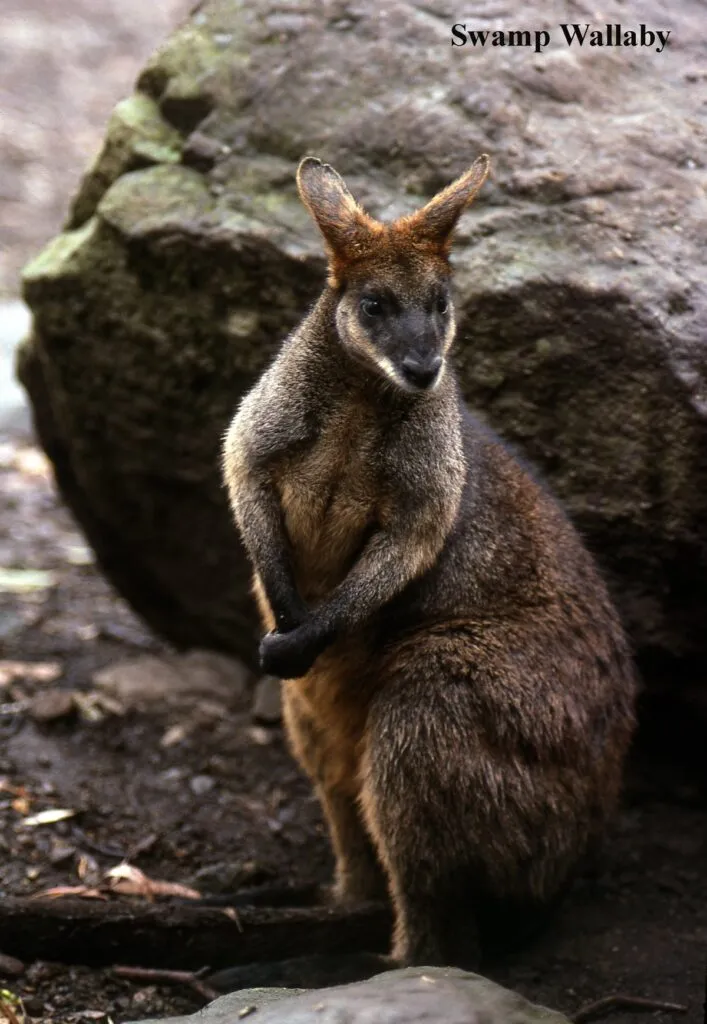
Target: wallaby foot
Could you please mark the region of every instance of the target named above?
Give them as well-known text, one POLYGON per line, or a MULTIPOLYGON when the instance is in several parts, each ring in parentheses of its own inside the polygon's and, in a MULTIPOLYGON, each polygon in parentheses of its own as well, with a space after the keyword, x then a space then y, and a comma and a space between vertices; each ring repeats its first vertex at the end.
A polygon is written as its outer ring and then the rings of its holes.
POLYGON ((450 892, 445 880, 430 878, 429 892, 421 892, 418 877, 406 885, 405 871, 398 868, 394 893, 396 916, 391 957, 397 962, 407 965, 445 966, 451 965, 473 970, 479 968, 481 957, 478 930, 471 903, 463 899, 463 892, 450 892))

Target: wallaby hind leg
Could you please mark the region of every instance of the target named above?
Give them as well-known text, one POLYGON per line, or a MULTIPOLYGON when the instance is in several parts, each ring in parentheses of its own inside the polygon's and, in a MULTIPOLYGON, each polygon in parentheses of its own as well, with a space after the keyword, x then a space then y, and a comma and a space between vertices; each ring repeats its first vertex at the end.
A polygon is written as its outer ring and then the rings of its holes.
POLYGON ((408 963, 443 963, 467 968, 478 966, 489 913, 508 900, 524 903, 544 902, 547 894, 546 879, 561 878, 564 862, 575 842, 572 807, 567 801, 572 782, 570 769, 562 776, 526 759, 510 737, 501 745, 488 732, 480 710, 489 688, 497 686, 498 667, 480 646, 475 658, 453 633, 412 638, 389 652, 382 670, 385 681, 369 709, 361 767, 362 787, 361 804, 368 829, 389 878, 395 913, 394 957, 408 963))
MULTIPOLYGON (((362 810, 389 878, 395 914, 392 957, 402 963, 418 965, 451 965, 474 969, 479 966, 480 950, 473 892, 473 842, 464 841, 465 819, 464 808, 458 805, 454 778, 448 773, 460 764, 460 750, 443 750, 440 745, 460 742, 454 727, 449 732, 448 723, 440 720, 436 726, 429 716, 429 697, 411 682, 394 692, 388 687, 373 705, 369 718, 363 764, 362 810)), ((465 736, 464 744, 473 742, 472 736, 465 736)))
POLYGON ((592 763, 578 740, 572 744, 572 720, 559 709, 555 730, 563 741, 550 748, 542 731, 533 732, 533 717, 504 724, 503 734, 485 712, 511 693, 523 693, 523 681, 529 676, 516 648, 513 659, 505 657, 504 637, 484 637, 471 650, 467 640, 450 633, 414 637, 388 653, 383 686, 370 706, 362 760, 362 807, 367 825, 390 880, 396 918, 394 956, 416 963, 440 955, 445 963, 465 967, 478 952, 478 931, 484 948, 494 923, 508 910, 517 923, 507 928, 505 938, 539 920, 543 909, 559 896, 587 845, 599 782, 592 774, 592 763))
POLYGON ((473 970, 479 968, 480 950, 477 926, 473 911, 473 902, 467 895, 463 886, 457 890, 432 867, 423 883, 421 876, 421 866, 403 853, 402 857, 393 855, 390 862, 395 919, 391 959, 400 964, 436 966, 453 965, 473 970))
POLYGON ((294 755, 313 782, 325 815, 336 860, 335 880, 331 895, 337 902, 346 903, 387 899, 387 886, 385 876, 372 843, 366 831, 357 801, 356 785, 357 773, 352 751, 349 759, 346 751, 331 749, 323 732, 318 729, 303 700, 284 687, 283 716, 294 755))

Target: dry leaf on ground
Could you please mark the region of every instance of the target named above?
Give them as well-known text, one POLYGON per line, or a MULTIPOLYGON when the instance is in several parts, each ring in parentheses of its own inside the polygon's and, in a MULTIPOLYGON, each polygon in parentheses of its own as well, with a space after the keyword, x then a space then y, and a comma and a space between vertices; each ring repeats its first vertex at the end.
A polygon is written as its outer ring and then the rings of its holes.
POLYGON ((19 823, 18 827, 35 827, 58 822, 72 817, 76 815, 78 811, 71 809, 52 808, 43 811, 24 819, 19 823))
POLYGON ((193 888, 177 883, 151 878, 138 868, 125 862, 108 869, 97 884, 91 885, 58 886, 33 894, 32 899, 55 899, 72 896, 107 899, 111 893, 141 897, 151 901, 160 896, 170 896, 186 899, 201 899, 201 893, 193 888))
POLYGON ((189 899, 198 899, 202 896, 198 891, 181 884, 151 878, 138 868, 126 863, 122 863, 109 870, 106 874, 105 878, 111 890, 120 893, 128 895, 139 895, 151 900, 158 896, 173 896, 189 899))
POLYGON ((57 899, 72 896, 78 896, 84 898, 92 898, 106 900, 108 899, 107 894, 94 887, 83 885, 76 886, 60 886, 54 887, 32 894, 31 899, 57 899))

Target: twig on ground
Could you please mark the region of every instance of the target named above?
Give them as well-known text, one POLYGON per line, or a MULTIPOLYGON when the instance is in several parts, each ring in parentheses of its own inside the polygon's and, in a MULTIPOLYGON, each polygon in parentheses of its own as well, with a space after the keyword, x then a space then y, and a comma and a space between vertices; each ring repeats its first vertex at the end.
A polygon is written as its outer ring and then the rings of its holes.
POLYGON ((120 966, 114 966, 113 971, 114 975, 123 979, 160 985, 184 985, 190 988, 208 1002, 217 999, 218 993, 207 984, 200 979, 208 968, 204 968, 196 972, 120 966))
POLYGON ((650 1011, 659 1011, 679 1013, 686 1013, 688 1008, 686 1005, 621 994, 614 994, 584 1005, 570 1018, 574 1024, 582 1024, 620 1009, 628 1009, 650 1011))
POLYGON ((77 845, 85 848, 94 853, 114 859, 121 860, 127 859, 127 855, 126 851, 110 846, 101 844, 93 840, 77 825, 73 824, 71 829, 72 837, 77 845))
POLYGON ((155 832, 148 835, 132 844, 126 853, 125 860, 129 862, 135 861, 137 857, 153 848, 160 838, 160 834, 155 832))

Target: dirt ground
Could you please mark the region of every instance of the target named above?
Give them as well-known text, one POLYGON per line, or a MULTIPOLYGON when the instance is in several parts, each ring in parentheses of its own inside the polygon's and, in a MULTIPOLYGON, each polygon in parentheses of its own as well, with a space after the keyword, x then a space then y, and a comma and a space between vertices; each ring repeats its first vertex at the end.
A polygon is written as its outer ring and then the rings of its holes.
MULTIPOLYGON (((31 894, 51 887, 90 884, 125 858, 152 878, 190 884, 213 891, 249 880, 326 878, 330 858, 317 805, 285 750, 280 729, 254 725, 247 692, 239 687, 220 701, 196 695, 135 708, 122 696, 97 685, 93 676, 102 668, 149 654, 162 658, 169 652, 151 637, 100 577, 82 540, 55 495, 47 463, 28 441, 4 439, 0 445, 0 762, 0 894, 31 894), (34 827, 22 825, 25 819, 46 810, 77 811, 73 818, 34 827)), ((549 931, 527 950, 492 973, 496 979, 547 1005, 569 1011, 588 1001, 617 991, 689 1004, 688 1022, 701 1021, 707 941, 707 786, 698 765, 657 758, 655 748, 637 752, 630 769, 624 808, 607 848, 603 875, 582 878, 549 931)), ((115 1021, 198 1009, 200 1001, 191 991, 120 982, 105 971, 37 964, 3 983, 24 1000, 30 1016, 59 1022, 110 1017, 115 1021)), ((623 1012, 614 1021, 640 1019, 623 1012)))
MULTIPOLYGON (((232 698, 190 694, 180 705, 166 696, 144 713, 125 699, 95 687, 93 677, 99 669, 149 654, 161 657, 168 652, 144 630, 95 570, 88 550, 55 496, 46 460, 26 442, 0 438, 0 852, 0 895, 28 894, 56 886, 89 883, 126 858, 154 878, 188 883, 213 891, 239 883, 292 876, 294 864, 327 873, 329 859, 316 803, 284 750, 280 730, 253 724, 250 693, 235 685, 232 698), (46 810, 76 810, 71 819, 36 827, 21 827, 25 819, 46 810)), ((116 1020, 195 1009, 201 1004, 181 994, 111 981, 105 973, 38 966, 17 980, 4 981, 34 1016, 62 1021, 81 1011, 106 1011, 116 1020)))

